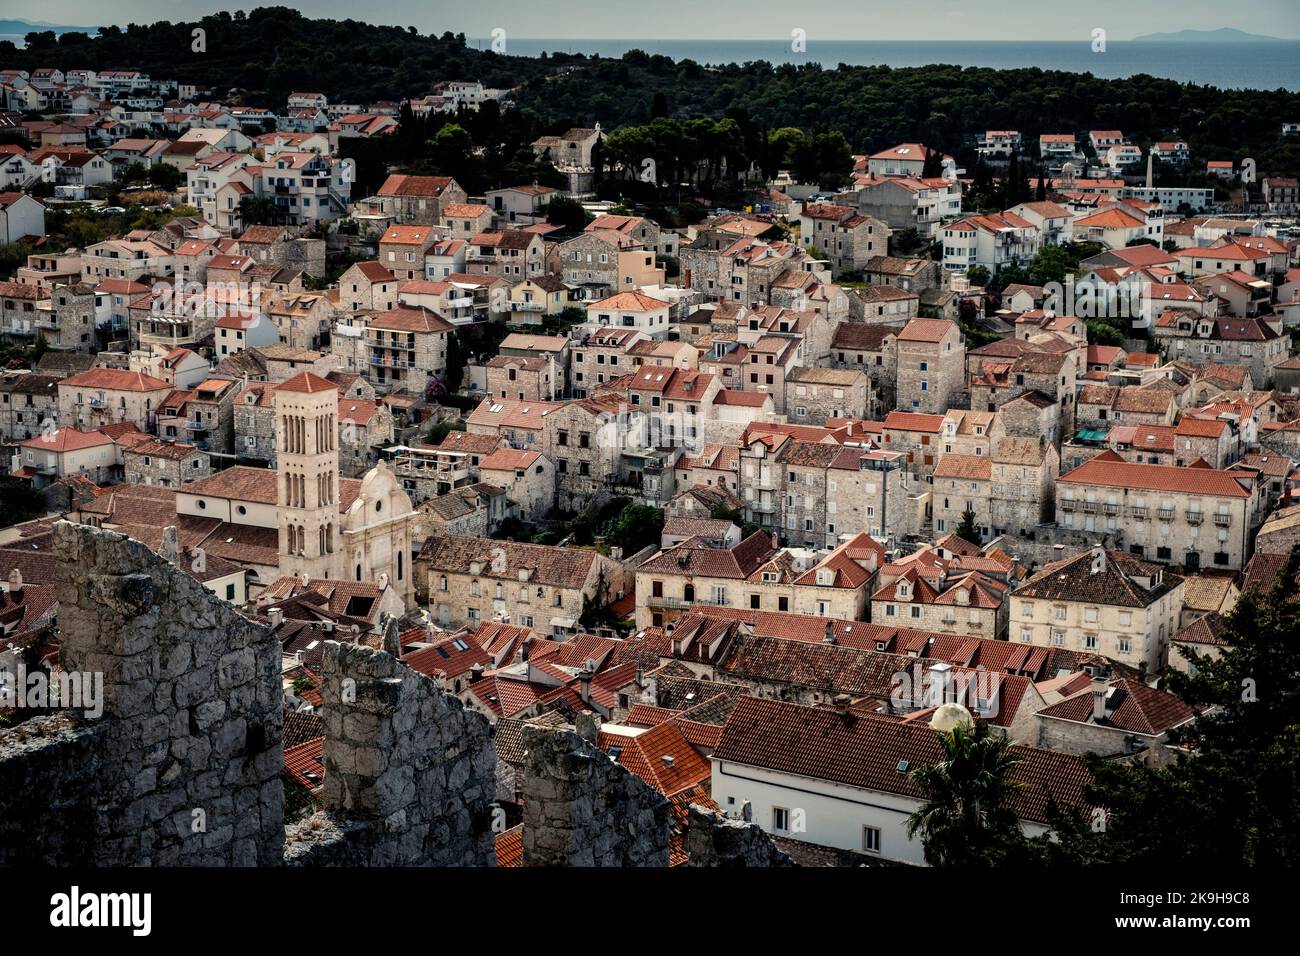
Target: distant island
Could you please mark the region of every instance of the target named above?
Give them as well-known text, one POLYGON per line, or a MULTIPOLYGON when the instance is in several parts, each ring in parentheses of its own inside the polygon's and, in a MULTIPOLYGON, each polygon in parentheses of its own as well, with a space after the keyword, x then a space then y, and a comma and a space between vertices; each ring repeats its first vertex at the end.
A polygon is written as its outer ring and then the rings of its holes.
POLYGON ((1221 28, 1214 30, 1183 30, 1175 32, 1154 33, 1135 37, 1132 42, 1228 43, 1287 42, 1296 42, 1272 36, 1247 33, 1235 28, 1221 28))
POLYGON ((47 31, 59 34, 74 32, 86 33, 93 36, 97 34, 99 27, 83 26, 74 26, 30 21, 23 19, 13 19, 9 20, 0 20, 0 35, 13 36, 23 36, 31 32, 43 32, 47 31))

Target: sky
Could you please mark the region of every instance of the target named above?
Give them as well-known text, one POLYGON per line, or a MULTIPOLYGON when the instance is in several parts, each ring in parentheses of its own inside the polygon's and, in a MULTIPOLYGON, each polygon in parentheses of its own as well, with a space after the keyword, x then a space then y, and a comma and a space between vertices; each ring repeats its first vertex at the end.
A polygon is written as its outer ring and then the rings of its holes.
MULTIPOLYGON (((307 15, 415 27, 425 33, 450 31, 483 38, 499 27, 517 38, 578 39, 684 38, 767 39, 789 36, 796 27, 807 31, 808 40, 1086 40, 1095 28, 1105 29, 1112 40, 1155 32, 1232 27, 1248 32, 1293 38, 1300 37, 1300 2, 1293 0, 1177 0, 991 0, 625 0, 379 0, 360 5, 355 0, 279 0, 307 15)), ((249 10, 272 2, 226 3, 212 0, 12 0, 3 16, 61 24, 93 25, 194 19, 217 10, 249 10)))

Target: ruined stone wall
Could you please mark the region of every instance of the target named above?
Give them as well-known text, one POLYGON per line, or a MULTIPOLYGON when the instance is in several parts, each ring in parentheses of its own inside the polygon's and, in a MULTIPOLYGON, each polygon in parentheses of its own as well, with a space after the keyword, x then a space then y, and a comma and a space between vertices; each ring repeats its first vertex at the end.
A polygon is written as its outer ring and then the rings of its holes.
POLYGON ((671 805, 665 797, 573 731, 549 730, 528 726, 523 729, 527 760, 522 789, 524 803, 523 858, 527 866, 667 867, 672 823, 671 805))
POLYGON ((688 865, 694 867, 785 867, 794 865, 790 858, 775 845, 771 836, 756 823, 728 819, 719 813, 701 808, 693 803, 688 810, 688 827, 685 839, 685 847, 690 857, 688 865))
POLYGON ((272 865, 281 861, 283 844, 280 647, 268 628, 250 620, 140 544, 121 535, 63 522, 55 526, 61 669, 86 679, 102 678, 102 714, 70 709, 0 732, 0 863, 106 866, 143 865, 272 865))
POLYGON ((488 721, 442 690, 434 681, 410 669, 390 653, 366 647, 328 642, 324 652, 323 685, 325 731, 323 811, 288 830, 286 862, 292 865, 444 866, 495 866, 494 835, 492 831, 496 757, 488 721))

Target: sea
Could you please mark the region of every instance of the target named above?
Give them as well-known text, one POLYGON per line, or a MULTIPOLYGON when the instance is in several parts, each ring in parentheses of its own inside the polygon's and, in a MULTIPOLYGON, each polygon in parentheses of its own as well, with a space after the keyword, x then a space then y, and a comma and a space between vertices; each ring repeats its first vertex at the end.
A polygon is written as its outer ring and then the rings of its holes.
MULTIPOLYGON (((585 53, 617 58, 632 49, 713 65, 764 60, 774 63, 818 63, 830 70, 840 65, 910 67, 938 64, 1006 69, 1028 67, 1092 74, 1102 78, 1121 78, 1143 73, 1172 80, 1229 89, 1300 90, 1300 41, 1233 42, 1139 41, 1107 41, 1104 52, 1093 52, 1092 41, 908 41, 806 40, 806 52, 794 52, 791 39, 726 41, 682 39, 594 40, 521 39, 508 37, 505 53, 533 57, 545 52, 585 53)), ((469 41, 481 49, 491 49, 491 39, 469 41)))

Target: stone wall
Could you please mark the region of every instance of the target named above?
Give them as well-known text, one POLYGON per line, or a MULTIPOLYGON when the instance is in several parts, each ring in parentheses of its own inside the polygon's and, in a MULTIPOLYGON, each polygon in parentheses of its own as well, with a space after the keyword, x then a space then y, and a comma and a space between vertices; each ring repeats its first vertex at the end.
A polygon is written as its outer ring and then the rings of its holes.
POLYGON ((61 666, 64 672, 102 680, 102 713, 68 709, 0 732, 0 863, 99 866, 158 865, 271 865, 281 862, 283 843, 280 648, 269 628, 251 621, 140 544, 120 535, 64 522, 55 526, 61 666))
POLYGON ((685 847, 690 856, 688 865, 692 867, 785 867, 794 865, 790 858, 775 845, 771 836, 756 823, 728 819, 719 813, 692 804, 688 810, 688 827, 685 839, 685 847))
POLYGON ((523 855, 525 866, 667 867, 672 826, 672 806, 664 796, 573 731, 527 727, 523 729, 527 758, 522 788, 524 804, 523 855))
POLYGON ((323 811, 288 830, 286 861, 291 865, 430 866, 495 866, 495 846, 492 826, 496 757, 488 721, 386 651, 329 641, 325 648, 322 678, 325 721, 323 811))

